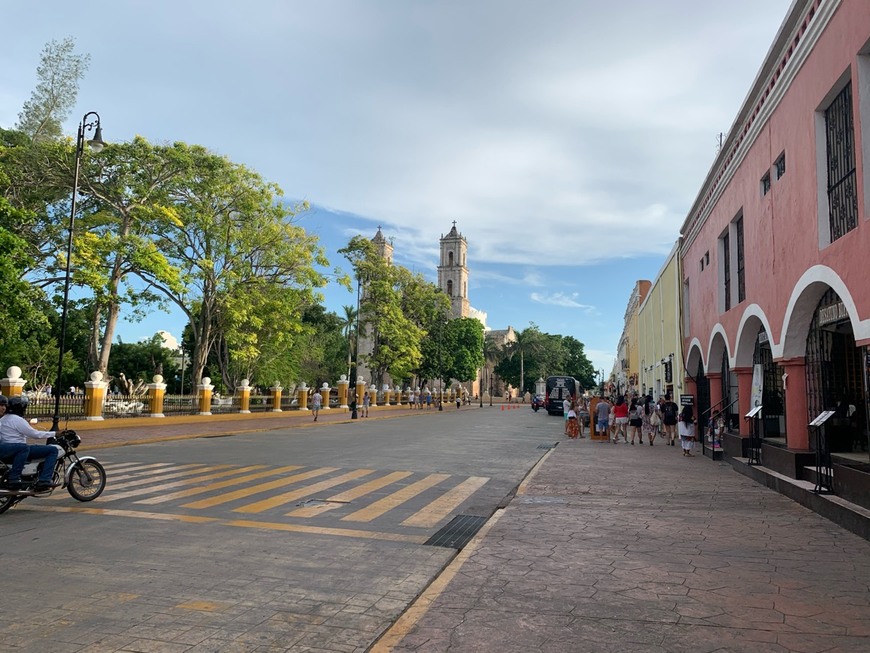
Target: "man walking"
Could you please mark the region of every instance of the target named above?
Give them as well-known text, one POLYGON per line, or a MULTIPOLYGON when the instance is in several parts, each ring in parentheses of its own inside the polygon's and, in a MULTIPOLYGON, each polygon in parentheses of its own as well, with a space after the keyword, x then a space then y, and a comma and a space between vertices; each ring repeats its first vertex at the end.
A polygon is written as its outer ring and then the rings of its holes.
POLYGON ((316 390, 312 398, 312 411, 314 416, 313 421, 317 421, 320 409, 322 405, 322 396, 319 391, 320 390, 316 390))

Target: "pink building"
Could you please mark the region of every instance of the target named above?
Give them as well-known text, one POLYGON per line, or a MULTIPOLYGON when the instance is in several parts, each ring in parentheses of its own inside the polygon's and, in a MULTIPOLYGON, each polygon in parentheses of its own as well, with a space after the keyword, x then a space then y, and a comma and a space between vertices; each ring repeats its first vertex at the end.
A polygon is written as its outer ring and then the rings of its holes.
POLYGON ((808 423, 825 410, 836 411, 822 429, 833 460, 835 483, 868 462, 868 375, 870 371, 870 229, 868 209, 870 170, 863 165, 870 148, 870 4, 865 0, 795 0, 681 229, 684 352, 690 391, 695 394, 697 411, 705 417, 724 408, 734 432, 724 440, 725 455, 747 455, 751 421, 742 418, 758 403, 762 404, 761 445, 750 452, 761 455, 764 466, 800 479, 806 465, 814 464, 817 436, 808 423))

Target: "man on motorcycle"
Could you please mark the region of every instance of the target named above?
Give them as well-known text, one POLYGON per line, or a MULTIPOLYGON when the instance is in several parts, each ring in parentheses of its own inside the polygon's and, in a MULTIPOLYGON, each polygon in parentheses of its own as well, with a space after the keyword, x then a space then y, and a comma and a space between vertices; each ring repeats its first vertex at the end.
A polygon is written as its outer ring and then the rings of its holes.
MULTIPOLYGON (((0 444, 22 444, 27 445, 27 438, 46 439, 57 435, 56 431, 40 431, 33 428, 23 417, 28 404, 27 396, 15 396, 8 399, 7 413, 0 417, 0 444)), ((28 449, 27 460, 44 459, 37 483, 32 487, 36 491, 44 491, 53 488, 52 479, 58 455, 58 451, 56 447, 49 445, 29 445, 28 449)), ((22 466, 11 468, 7 481, 11 490, 21 486, 21 477, 22 466)))
MULTIPOLYGON (((28 445, 21 443, 10 443, 0 442, 0 460, 11 463, 10 473, 3 486, 4 489, 16 489, 20 482, 20 477, 27 460, 29 449, 28 445), (12 488, 11 478, 18 479, 12 488)), ((0 395, 0 418, 7 413, 8 399, 5 395, 0 395)))

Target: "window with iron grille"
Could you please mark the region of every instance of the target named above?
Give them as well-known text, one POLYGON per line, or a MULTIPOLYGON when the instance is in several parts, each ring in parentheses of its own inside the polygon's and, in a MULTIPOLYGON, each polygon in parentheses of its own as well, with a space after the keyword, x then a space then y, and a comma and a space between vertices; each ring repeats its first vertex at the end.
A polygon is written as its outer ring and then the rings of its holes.
POLYGON ((724 311, 731 309, 731 282, 730 259, 730 234, 726 233, 722 238, 722 242, 723 248, 722 252, 723 262, 723 276, 724 298, 724 311))
POLYGON ((785 153, 783 152, 777 159, 774 164, 774 167, 777 180, 781 179, 784 175, 786 170, 786 162, 785 153))
POLYGON ((761 193, 763 197, 770 191, 771 185, 771 179, 769 171, 762 177, 761 182, 761 193))
POLYGON ((744 255, 744 239, 743 218, 742 216, 735 222, 736 240, 737 274, 737 280, 738 302, 745 301, 745 278, 744 255))
POLYGON ((827 190, 829 210, 830 242, 834 241, 857 227, 857 205, 854 132, 852 98, 852 86, 850 81, 824 112, 827 148, 827 190))

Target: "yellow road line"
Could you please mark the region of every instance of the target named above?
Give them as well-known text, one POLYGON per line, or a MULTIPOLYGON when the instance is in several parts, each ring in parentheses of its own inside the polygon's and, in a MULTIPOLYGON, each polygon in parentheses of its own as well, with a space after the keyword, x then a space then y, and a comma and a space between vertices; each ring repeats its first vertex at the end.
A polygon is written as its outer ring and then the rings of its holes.
MULTIPOLYGON (((153 505, 167 502, 175 499, 188 497, 244 483, 249 481, 300 469, 298 465, 285 466, 287 467, 276 468, 243 476, 238 476, 228 480, 203 486, 192 488, 137 501, 137 504, 153 505)), ((218 478, 241 472, 266 467, 261 464, 249 467, 211 475, 212 478, 218 478)), ((169 485, 180 486, 202 481, 207 478, 200 478, 169 485)))
POLYGON ((470 477, 464 481, 446 492, 439 498, 433 501, 413 515, 403 521, 401 525, 419 527, 432 527, 440 521, 486 483, 489 479, 485 477, 470 477))
POLYGON ((300 533, 349 537, 419 544, 423 544, 428 538, 424 536, 417 536, 350 529, 330 528, 293 524, 288 524, 243 520, 227 521, 226 525, 241 527, 254 528, 300 533))
POLYGON ((406 502, 426 490, 449 478, 450 474, 431 474, 423 479, 411 484, 364 508, 342 518, 343 521, 369 522, 401 504, 406 502))
POLYGON ((504 509, 498 509, 469 543, 446 568, 423 592, 415 601, 381 637, 369 650, 369 653, 390 653, 416 625, 447 587, 450 582, 457 574, 463 565, 473 554, 489 531, 502 516, 504 509))
POLYGON ((247 520, 227 520, 218 518, 117 509, 109 509, 39 505, 32 505, 21 510, 44 512, 77 513, 104 516, 109 516, 191 523, 205 523, 266 530, 379 540, 416 544, 424 544, 428 537, 392 533, 335 528, 328 528, 247 520))
POLYGON ((292 491, 278 495, 234 509, 234 512, 247 513, 258 513, 294 501, 298 499, 347 482, 371 474, 375 470, 363 469, 358 469, 324 481, 292 491))
POLYGON ((264 492, 273 489, 281 487, 336 471, 339 468, 318 468, 286 477, 281 478, 267 483, 260 484, 217 496, 186 504, 182 506, 186 508, 201 509, 223 504, 235 500, 264 492))
MULTIPOLYGON (((116 494, 109 488, 108 496, 104 495, 106 501, 110 501, 140 496, 157 492, 164 492, 169 489, 200 483, 204 481, 233 475, 264 468, 264 465, 255 465, 247 467, 240 468, 208 474, 187 479, 160 484, 154 486, 134 489, 116 494)), ((166 495, 165 494, 155 498, 154 503, 160 503, 166 495)), ((150 500, 141 500, 136 503, 148 503, 150 500)))
POLYGON ((70 513, 82 513, 96 515, 130 517, 145 519, 168 521, 176 521, 190 523, 212 523, 221 521, 220 519, 207 517, 161 513, 129 510, 97 508, 54 506, 41 505, 29 507, 28 510, 70 513))
POLYGON ((402 471, 400 472, 393 472, 344 492, 331 496, 326 500, 337 503, 326 505, 322 504, 304 507, 287 513, 287 516, 304 518, 316 516, 326 511, 338 508, 344 504, 391 484, 412 474, 412 472, 402 471))

